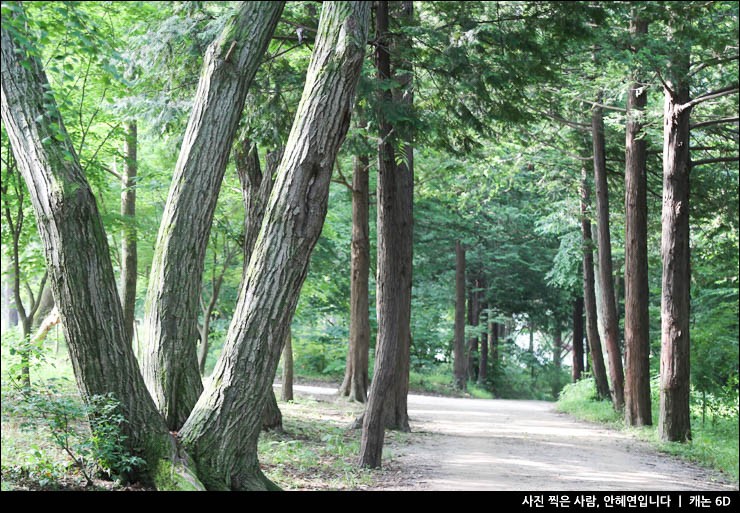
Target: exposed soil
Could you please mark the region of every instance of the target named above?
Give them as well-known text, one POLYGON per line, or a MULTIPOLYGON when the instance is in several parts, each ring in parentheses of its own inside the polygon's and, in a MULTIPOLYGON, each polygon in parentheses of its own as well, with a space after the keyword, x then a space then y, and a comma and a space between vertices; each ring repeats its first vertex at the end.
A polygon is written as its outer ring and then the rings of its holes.
MULTIPOLYGON (((722 475, 659 452, 628 434, 574 419, 570 416, 556 412, 552 403, 536 401, 467 399, 413 395, 408 396, 412 433, 405 444, 390 443, 389 450, 392 456, 391 472, 383 478, 383 489, 404 490, 550 490, 591 491, 737 490, 737 486, 728 482, 722 475)), ((297 385, 296 392, 319 397, 336 394, 336 388, 297 385)))

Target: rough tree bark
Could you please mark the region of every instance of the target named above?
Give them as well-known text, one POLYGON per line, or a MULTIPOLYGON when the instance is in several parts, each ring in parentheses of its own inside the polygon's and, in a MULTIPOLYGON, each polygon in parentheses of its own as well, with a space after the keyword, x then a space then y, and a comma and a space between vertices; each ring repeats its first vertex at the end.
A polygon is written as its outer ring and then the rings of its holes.
MULTIPOLYGON (((262 172, 257 148, 248 139, 244 139, 234 149, 233 153, 235 165, 242 189, 243 200, 245 209, 245 217, 243 255, 244 264, 242 282, 246 279, 246 270, 259 234, 270 194, 274 183, 274 175, 282 155, 282 149, 269 153, 266 157, 266 169, 262 172)), ((264 407, 262 419, 262 429, 267 430, 283 431, 282 414, 277 403, 277 399, 272 389, 269 393, 264 407)))
POLYGON ((124 324, 127 339, 132 343, 134 327, 137 277, 137 232, 135 224, 136 208, 137 145, 137 123, 133 121, 126 124, 126 130, 124 144, 124 171, 121 175, 121 215, 125 222, 121 242, 121 296, 124 318, 124 324))
POLYGON ((340 395, 349 397, 350 401, 366 402, 368 387, 369 341, 370 333, 368 300, 369 288, 370 248, 369 241, 369 159, 367 155, 355 155, 353 165, 352 194, 352 227, 351 260, 350 319, 350 336, 345 375, 339 390, 340 395))
POLYGON ((690 57, 690 45, 685 43, 680 25, 689 22, 674 15, 672 22, 672 44, 679 44, 671 62, 670 74, 664 87, 663 191, 661 248, 662 264, 660 397, 659 434, 662 440, 683 442, 691 439, 689 403, 690 377, 690 266, 689 221, 690 129, 689 125, 691 108, 688 78, 690 57))
POLYGON ((610 394, 597 322, 597 308, 596 303, 593 252, 593 243, 591 233, 591 223, 588 213, 590 202, 590 190, 585 166, 582 170, 580 189, 581 197, 581 226, 583 241, 583 291, 586 316, 586 326, 588 346, 591 359, 591 366, 596 384, 597 396, 601 399, 610 399, 610 394))
POLYGON ((459 390, 465 390, 467 382, 465 368, 465 340, 464 342, 466 300, 465 297, 465 251, 461 243, 458 239, 456 242, 456 292, 455 315, 453 356, 454 373, 455 387, 459 390))
POLYGON ((148 474, 157 482, 156 476, 164 467, 169 472, 183 463, 175 463, 176 445, 146 388, 131 346, 125 336, 123 315, 106 237, 94 197, 64 126, 41 63, 12 37, 5 24, 2 31, 2 116, 22 175, 29 190, 45 255, 55 301, 58 306, 78 387, 84 400, 89 401, 92 396, 112 393, 120 403, 120 412, 126 420, 122 425, 128 449, 146 460, 148 474))
POLYGON ((580 380, 584 369, 583 321, 584 305, 583 298, 579 297, 574 300, 573 313, 573 339, 572 344, 573 348, 572 379, 573 382, 580 380))
POLYGON ((196 463, 199 476, 207 488, 215 490, 272 489, 276 487, 262 475, 257 457, 257 441, 261 427, 261 413, 275 374, 280 352, 291 322, 306 273, 311 252, 320 234, 326 212, 329 184, 336 155, 348 128, 352 102, 363 59, 370 8, 369 2, 325 2, 302 96, 280 165, 258 237, 247 268, 225 345, 208 385, 179 434, 180 439, 196 463))
POLYGON ((143 373, 151 394, 171 429, 176 430, 184 423, 202 391, 202 386, 196 352, 198 314, 205 254, 214 212, 229 153, 248 90, 282 11, 284 2, 244 2, 229 21, 219 37, 207 50, 195 99, 160 226, 145 306, 143 329, 145 345, 142 362, 143 373))
MULTIPOLYGON (((360 466, 376 467, 380 465, 385 427, 408 431, 407 399, 410 343, 410 318, 413 217, 413 150, 410 144, 403 144, 404 161, 397 164, 392 132, 394 128, 385 115, 379 111, 378 177, 377 182, 377 292, 376 298, 378 322, 375 367, 367 405, 364 413, 362 438, 359 461, 360 466)), ((397 44, 389 35, 389 15, 388 2, 380 1, 376 9, 376 64, 378 81, 387 81, 392 78, 390 48, 397 44)), ((409 89, 394 92, 387 88, 380 92, 380 101, 386 105, 411 101, 409 89)), ((404 2, 402 16, 412 16, 411 2, 404 2)), ((405 75, 395 77, 399 82, 410 81, 410 77, 405 75)))
MULTIPOLYGON (((603 114, 601 106, 595 105, 592 110, 592 131, 594 166, 594 178, 596 193, 599 272, 599 280, 601 296, 604 308, 603 319, 605 342, 610 370, 612 400, 615 410, 622 410, 624 406, 624 375, 621 354, 619 347, 618 334, 619 326, 615 299, 612 267, 611 244, 609 221, 609 203, 606 173, 605 146, 603 114)), ((597 104, 602 104, 601 95, 597 99, 597 104)))
MULTIPOLYGON (((647 101, 647 89, 636 74, 629 89, 627 103, 625 186, 625 268, 624 272, 625 294, 625 421, 632 426, 652 425, 650 382, 649 298, 647 235, 647 206, 646 141, 642 132, 644 111, 647 101)), ((634 15, 630 24, 630 32, 637 38, 648 33, 648 22, 634 15)), ((635 42, 636 49, 641 46, 635 42)))

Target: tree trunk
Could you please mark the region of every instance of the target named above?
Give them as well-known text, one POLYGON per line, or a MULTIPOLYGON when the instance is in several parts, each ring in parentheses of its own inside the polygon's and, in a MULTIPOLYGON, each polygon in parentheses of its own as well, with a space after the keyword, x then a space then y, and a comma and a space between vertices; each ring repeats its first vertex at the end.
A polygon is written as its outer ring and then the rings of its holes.
MULTIPOLYGON (((646 86, 636 77, 628 92, 627 106, 625 186, 625 268, 624 272, 625 292, 625 354, 626 366, 625 389, 625 421, 632 426, 652 425, 650 382, 649 298, 647 233, 647 186, 646 163, 646 141, 642 132, 643 126, 642 120, 647 100, 646 86)), ((630 27, 633 36, 647 35, 648 23, 633 15, 630 27)))
POLYGON ((340 395, 349 397, 351 401, 365 402, 367 398, 368 382, 369 347, 370 328, 368 307, 370 254, 369 241, 369 158, 365 155, 354 156, 352 191, 352 232, 351 255, 350 327, 350 338, 344 379, 339 391, 340 395))
POLYGON ((145 347, 142 364, 145 380, 170 429, 177 430, 184 423, 203 389, 198 364, 196 350, 198 313, 205 254, 215 207, 236 129, 242 112, 247 92, 281 14, 284 3, 245 2, 227 24, 219 37, 207 50, 194 103, 159 230, 145 306, 144 331, 145 347))
POLYGON ((294 367, 292 345, 292 336, 289 330, 283 350, 283 368, 282 377, 281 400, 286 402, 294 400, 293 386, 294 376, 294 367))
POLYGON ((584 302, 581 296, 574 301, 573 314, 573 339, 572 343, 573 347, 572 380, 574 382, 580 380, 584 369, 583 320, 584 302))
POLYGON ((491 357, 493 361, 494 366, 496 366, 498 362, 499 356, 499 349, 498 349, 500 337, 499 336, 501 325, 495 322, 489 322, 489 341, 491 357))
POLYGON ((282 414, 278 406, 275 393, 272 390, 267 392, 267 399, 264 408, 262 418, 262 429, 266 431, 283 431, 282 418, 282 414))
MULTIPOLYGON (((611 246, 609 220, 609 204, 606 171, 604 130, 602 107, 594 106, 592 112, 592 128, 595 187, 596 191, 599 275, 600 292, 604 308, 603 315, 603 323, 605 335, 605 342, 609 364, 609 371, 611 379, 611 389, 613 405, 616 410, 622 410, 624 406, 624 377, 622 361, 618 340, 618 331, 619 327, 615 299, 612 267, 611 246)), ((601 104, 601 94, 596 102, 601 104)))
POLYGON ((125 334, 130 343, 132 343, 135 318, 135 311, 137 276, 137 250, 136 209, 136 191, 137 161, 137 125, 135 121, 127 123, 126 129, 124 150, 125 158, 124 172, 121 176, 122 181, 121 204, 121 214, 125 223, 121 243, 121 297, 123 310, 125 334))
POLYGON ((29 190, 45 254, 55 301, 58 306, 78 387, 85 402, 95 395, 112 394, 120 403, 120 412, 126 420, 121 426, 126 437, 125 444, 131 452, 144 458, 147 463, 146 472, 156 480, 162 458, 167 459, 171 468, 176 449, 174 441, 147 391, 131 346, 125 336, 123 314, 110 258, 107 240, 94 198, 53 98, 48 94, 51 89, 40 62, 13 39, 4 25, 2 32, 2 117, 23 177, 29 190), (21 61, 28 63, 28 68, 21 65, 21 61))
POLYGON ((283 343, 288 333, 301 288, 307 272, 310 255, 320 234, 326 213, 329 185, 336 155, 348 128, 353 98, 363 59, 370 8, 369 2, 325 2, 303 92, 256 243, 242 283, 234 315, 223 351, 205 390, 179 434, 181 440, 197 464, 198 474, 209 490, 275 489, 261 472, 257 458, 257 442, 262 423, 261 413, 272 384, 283 343))
POLYGON ((456 292, 455 315, 453 356, 455 387, 459 390, 465 390, 467 382, 465 368, 465 347, 464 342, 465 320, 465 251, 460 240, 456 240, 456 292))
MULTIPOLYGON (((385 427, 408 431, 407 399, 410 343, 410 316, 413 226, 413 150, 409 143, 404 144, 405 161, 397 165, 392 137, 394 128, 381 109, 378 116, 379 135, 377 193, 377 230, 378 234, 377 255, 376 305, 378 324, 374 373, 363 421, 363 430, 359 461, 360 466, 375 468, 380 465, 385 427)), ((392 79, 390 49, 399 43, 390 39, 388 2, 382 1, 377 4, 376 13, 377 40, 376 55, 377 77, 380 82, 392 79)), ((380 92, 380 101, 386 105, 394 104, 394 92, 388 87, 380 92)), ((401 85, 410 85, 410 78, 405 74, 396 78, 401 85)), ((404 98, 397 98, 395 103, 410 101, 410 90, 403 90, 404 98)), ((411 15, 410 2, 404 2, 404 16, 411 15)))
MULTIPOLYGON (((479 298, 479 280, 475 279, 472 283, 469 297, 468 324, 473 327, 477 328, 479 323, 479 315, 480 311, 479 298)), ((477 381, 476 371, 478 370, 475 364, 475 356, 479 351, 478 335, 470 337, 468 344, 467 375, 469 380, 474 382, 477 381)))
POLYGON ((662 230, 661 247, 662 265, 660 400, 659 433, 662 440, 683 442, 691 439, 689 403, 690 379, 690 266, 689 210, 690 139, 689 122, 691 106, 686 104, 690 101, 688 77, 689 67, 689 45, 680 39, 685 36, 676 25, 689 22, 673 18, 673 45, 678 40, 679 47, 671 62, 671 74, 665 88, 664 119, 662 230))
POLYGON ((598 327, 596 299, 594 281, 593 243, 591 235, 591 223, 587 212, 590 201, 590 194, 586 169, 583 167, 581 181, 581 224, 583 240, 583 291, 586 316, 586 327, 591 366, 596 384, 597 396, 601 399, 610 398, 609 389, 598 327))
POLYGON ((533 321, 530 316, 529 329, 529 345, 528 350, 530 358, 530 373, 532 382, 534 383, 535 377, 535 366, 534 343, 534 337, 535 327, 533 321))
POLYGON ((554 371, 554 375, 552 383, 552 394, 554 399, 557 399, 562 385, 560 380, 560 376, 562 353, 562 332, 558 327, 554 333, 553 342, 553 352, 552 354, 554 371))
MULTIPOLYGON (((477 382, 479 386, 484 386, 487 378, 488 354, 488 345, 487 334, 484 332, 481 336, 480 345, 480 353, 478 375, 477 382)), ((487 306, 481 303, 480 307, 480 311, 485 311, 487 306)))

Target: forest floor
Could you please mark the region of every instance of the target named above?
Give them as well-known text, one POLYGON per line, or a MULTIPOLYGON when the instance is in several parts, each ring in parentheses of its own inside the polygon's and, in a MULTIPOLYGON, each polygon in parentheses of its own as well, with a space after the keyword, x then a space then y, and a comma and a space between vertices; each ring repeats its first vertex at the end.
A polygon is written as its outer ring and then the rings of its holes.
MULTIPOLYGON (((629 434, 598 425, 576 420, 570 416, 556 411, 553 403, 538 401, 473 399, 426 396, 410 394, 408 406, 412 433, 400 440, 392 439, 388 445, 392 457, 386 473, 380 475, 370 489, 401 490, 552 490, 591 491, 737 490, 737 486, 717 472, 705 469, 659 452, 629 434)), ((298 385, 295 389, 299 396, 307 395, 326 401, 336 394, 336 388, 298 385)))

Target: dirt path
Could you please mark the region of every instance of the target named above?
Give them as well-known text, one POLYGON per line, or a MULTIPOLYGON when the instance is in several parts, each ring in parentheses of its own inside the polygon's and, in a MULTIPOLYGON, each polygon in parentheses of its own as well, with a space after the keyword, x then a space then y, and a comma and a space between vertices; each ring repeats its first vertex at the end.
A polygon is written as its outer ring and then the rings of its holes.
MULTIPOLYGON (((482 400, 412 395, 408 396, 412 431, 408 445, 390 448, 392 455, 405 474, 416 476, 414 480, 395 489, 434 490, 598 490, 618 491, 667 490, 737 490, 736 486, 727 484, 720 475, 657 452, 648 445, 625 434, 596 425, 578 421, 567 415, 556 412, 552 403, 538 401, 482 400)), ((299 386, 298 390, 312 394, 335 394, 335 389, 299 386)))

